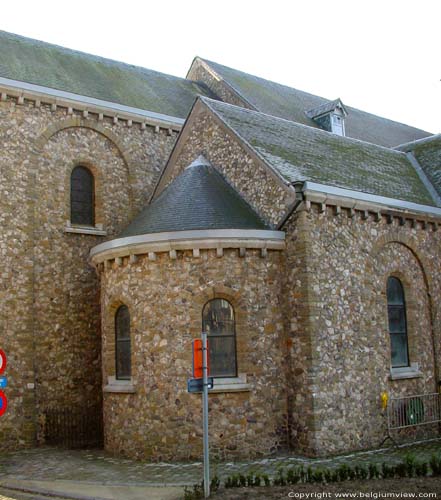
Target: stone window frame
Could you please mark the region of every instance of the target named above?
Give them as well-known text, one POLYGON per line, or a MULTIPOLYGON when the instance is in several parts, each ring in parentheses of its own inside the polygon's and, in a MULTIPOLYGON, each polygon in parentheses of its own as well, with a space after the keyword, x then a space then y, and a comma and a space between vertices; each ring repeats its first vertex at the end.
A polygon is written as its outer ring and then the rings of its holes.
POLYGON ((103 354, 104 372, 107 379, 103 388, 103 392, 110 393, 122 393, 124 394, 136 392, 134 381, 134 373, 136 369, 134 362, 135 343, 134 342, 135 335, 133 326, 134 322, 134 314, 135 310, 131 301, 124 298, 119 298, 111 301, 107 308, 103 323, 103 328, 106 333, 106 350, 103 354), (116 324, 115 322, 117 310, 122 306, 128 306, 130 317, 131 370, 131 375, 130 379, 117 379, 116 376, 116 324))
MULTIPOLYGON (((238 371, 237 355, 236 332, 236 314, 235 309, 232 303, 228 300, 224 298, 217 297, 211 299, 205 303, 203 307, 201 312, 202 318, 202 325, 204 325, 204 314, 206 309, 209 305, 215 301, 220 301, 222 300, 228 303, 232 310, 233 316, 233 323, 232 334, 231 332, 227 335, 224 336, 227 338, 232 338, 234 343, 234 375, 228 375, 223 377, 218 375, 210 375, 217 379, 222 378, 236 378, 238 371)), ((209 343, 210 340, 210 334, 211 333, 207 332, 207 337, 209 343)), ((220 335, 215 335, 213 336, 217 337, 220 335)), ((205 328, 202 326, 202 330, 205 328)))
POLYGON ((404 273, 399 270, 393 270, 384 277, 383 284, 383 288, 385 300, 385 306, 386 330, 388 337, 389 354, 388 359, 391 364, 391 356, 389 324, 387 293, 387 285, 389 277, 393 277, 399 280, 402 286, 405 302, 405 309, 407 333, 408 353, 408 358, 409 366, 403 367, 394 367, 390 366, 390 378, 393 380, 416 378, 421 378, 423 375, 420 370, 420 366, 418 354, 418 341, 417 304, 414 287, 411 281, 404 273))
POLYGON ((65 216, 66 224, 64 229, 66 233, 89 234, 99 236, 106 236, 108 232, 104 229, 103 198, 102 178, 100 170, 91 160, 77 159, 71 163, 69 168, 67 170, 67 174, 65 180, 66 203, 65 206, 65 216), (73 171, 78 167, 83 167, 89 170, 93 177, 94 183, 94 225, 87 225, 73 224, 71 221, 71 179, 73 171))
POLYGON ((194 298, 193 306, 190 312, 190 322, 191 326, 190 331, 191 335, 195 339, 200 337, 202 329, 202 311, 206 303, 213 299, 219 298, 227 300, 233 307, 235 314, 236 351, 237 377, 220 377, 215 379, 214 386, 209 393, 249 392, 251 387, 247 380, 247 374, 243 365, 243 357, 246 344, 246 340, 244 336, 246 329, 246 312, 242 304, 240 292, 228 287, 221 285, 211 286, 204 290, 194 298))

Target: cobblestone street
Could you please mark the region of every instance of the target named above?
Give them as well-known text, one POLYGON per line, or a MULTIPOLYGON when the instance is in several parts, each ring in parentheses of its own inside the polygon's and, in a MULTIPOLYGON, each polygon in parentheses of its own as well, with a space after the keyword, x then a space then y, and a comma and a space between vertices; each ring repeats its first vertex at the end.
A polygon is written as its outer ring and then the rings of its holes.
MULTIPOLYGON (((50 492, 64 498, 119 498, 125 500, 143 498, 173 499, 182 498, 183 487, 200 482, 202 475, 202 463, 148 463, 113 457, 100 450, 66 450, 44 447, 0 455, 0 487, 44 494, 50 492)), ((441 452, 441 440, 437 439, 413 444, 343 455, 337 457, 312 459, 293 456, 284 456, 244 462, 211 463, 211 474, 216 475, 222 480, 235 473, 247 474, 251 472, 273 476, 280 467, 287 468, 296 465, 323 467, 335 467, 343 463, 350 465, 376 463, 380 465, 384 462, 391 464, 400 462, 406 454, 410 453, 420 460, 429 461, 432 454, 441 452)), ((11 492, 11 498, 38 498, 37 496, 27 497, 14 496, 11 492)))

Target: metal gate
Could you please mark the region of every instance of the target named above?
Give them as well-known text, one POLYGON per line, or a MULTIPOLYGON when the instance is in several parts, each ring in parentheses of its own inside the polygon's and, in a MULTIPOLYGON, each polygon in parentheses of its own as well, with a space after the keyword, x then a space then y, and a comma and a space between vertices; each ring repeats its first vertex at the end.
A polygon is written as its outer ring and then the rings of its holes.
POLYGON ((103 447, 103 434, 102 411, 101 407, 94 407, 79 410, 65 409, 48 409, 44 411, 43 431, 45 444, 69 448, 78 448, 103 447))
POLYGON ((388 427, 389 431, 410 427, 437 423, 441 422, 440 405, 440 401, 441 395, 437 393, 432 393, 390 399, 387 409, 388 421, 388 427))

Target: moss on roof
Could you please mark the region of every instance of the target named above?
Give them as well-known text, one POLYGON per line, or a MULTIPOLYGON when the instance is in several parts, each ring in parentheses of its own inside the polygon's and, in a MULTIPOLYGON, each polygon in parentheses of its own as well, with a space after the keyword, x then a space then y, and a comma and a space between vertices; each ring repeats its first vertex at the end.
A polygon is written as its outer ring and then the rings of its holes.
POLYGON ((412 152, 439 195, 441 196, 441 134, 433 136, 430 138, 418 141, 409 144, 401 145, 398 149, 407 152, 412 152))
POLYGON ((327 185, 433 206, 434 202, 432 198, 405 154, 401 152, 364 142, 339 136, 317 129, 265 114, 212 100, 203 97, 202 101, 241 138, 247 142, 273 170, 290 183, 307 180, 327 185))
POLYGON ((7 78, 69 92, 181 118, 186 117, 197 95, 211 95, 204 87, 191 81, 132 65, 122 63, 16 35, 0 31, 0 76, 7 78))
MULTIPOLYGON (((230 68, 211 61, 203 60, 209 66, 258 111, 313 127, 319 127, 314 121, 306 115, 307 111, 330 102, 330 100, 230 68)), ((388 147, 392 147, 432 135, 425 131, 371 114, 345 105, 348 115, 345 122, 346 136, 388 147)))

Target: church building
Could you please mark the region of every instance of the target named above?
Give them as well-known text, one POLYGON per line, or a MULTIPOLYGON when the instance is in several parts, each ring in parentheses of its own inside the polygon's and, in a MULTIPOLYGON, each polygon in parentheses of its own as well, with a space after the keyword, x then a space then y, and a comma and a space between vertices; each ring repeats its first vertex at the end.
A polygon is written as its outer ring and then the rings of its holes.
MULTIPOLYGON (((3 450, 61 442, 64 435, 84 436, 84 445, 103 443, 104 449, 118 455, 151 460, 188 460, 202 456, 201 395, 187 392, 187 379, 192 376, 191 342, 207 331, 214 386, 209 395, 211 453, 219 459, 251 458, 281 453, 324 455, 377 447, 389 431, 381 396, 400 401, 419 395, 424 414, 427 398, 436 398, 441 378, 441 137, 348 106, 341 97, 331 101, 197 57, 183 79, 0 31, 0 249, 3 263, 0 278, 0 347, 8 355, 8 410, 1 418, 0 441, 3 450)), ((402 406, 403 422, 411 436, 421 419, 402 406)), ((426 425, 424 435, 436 435, 438 426, 426 425)))

